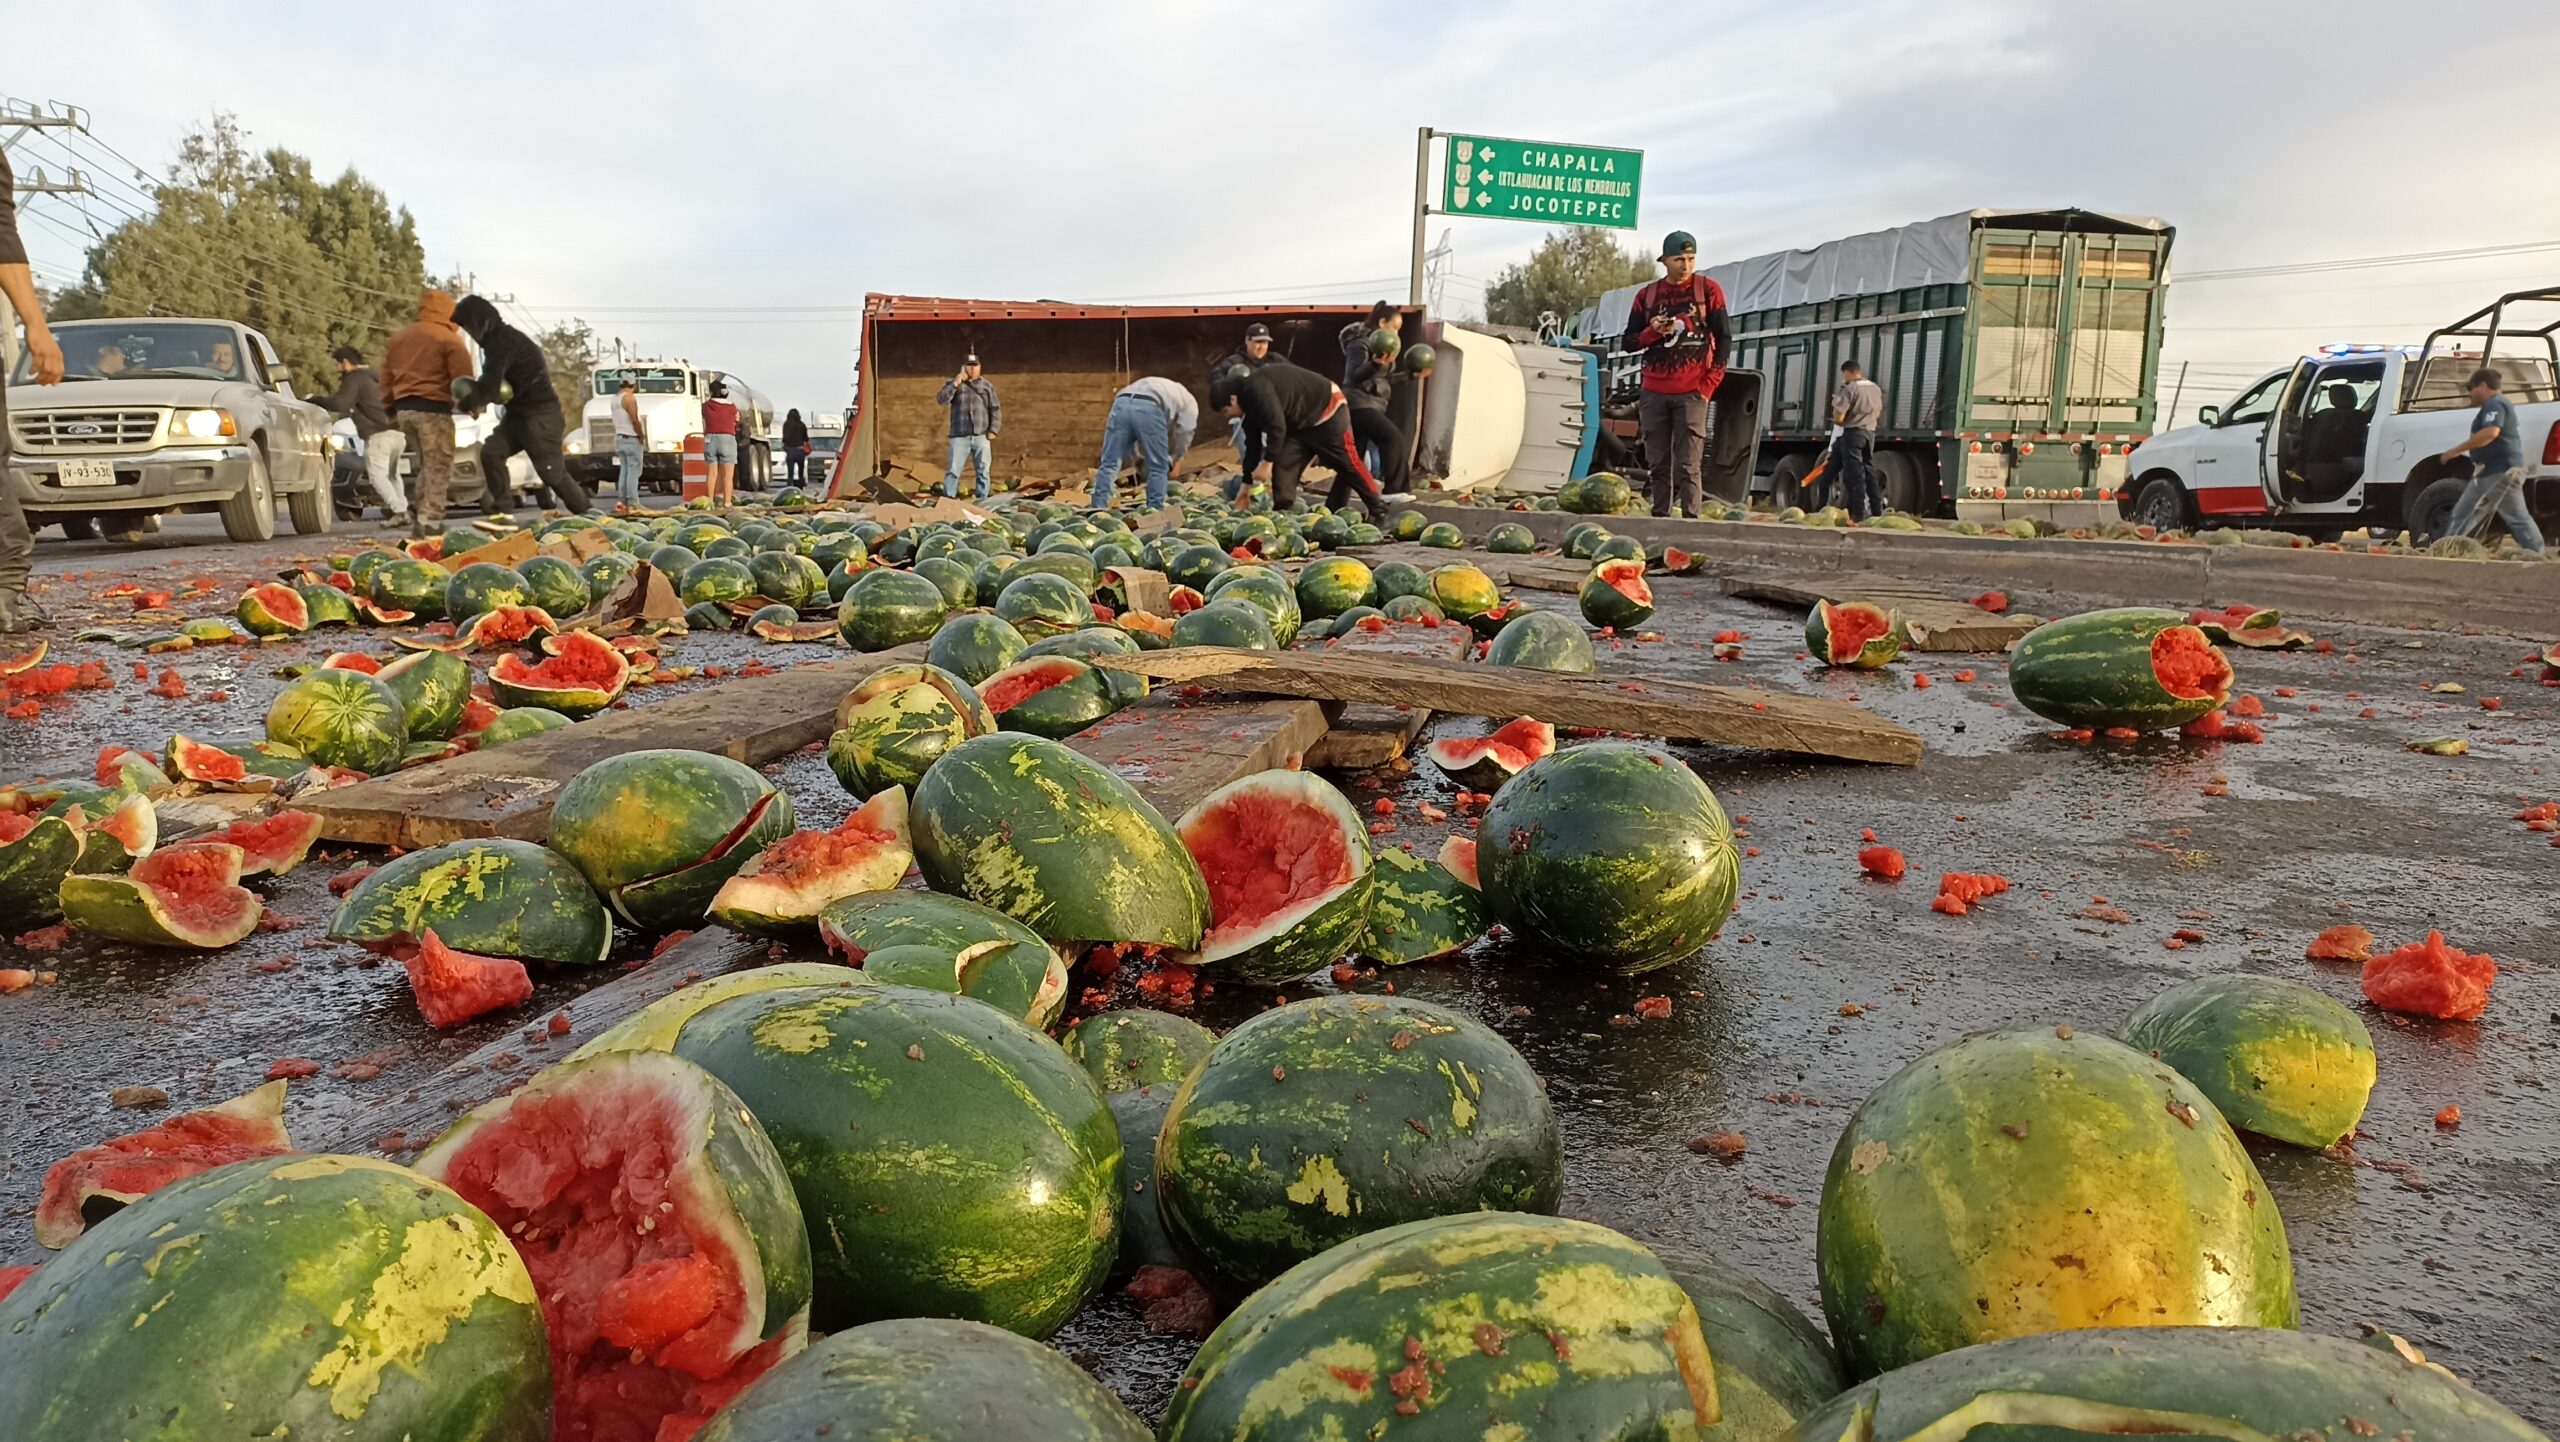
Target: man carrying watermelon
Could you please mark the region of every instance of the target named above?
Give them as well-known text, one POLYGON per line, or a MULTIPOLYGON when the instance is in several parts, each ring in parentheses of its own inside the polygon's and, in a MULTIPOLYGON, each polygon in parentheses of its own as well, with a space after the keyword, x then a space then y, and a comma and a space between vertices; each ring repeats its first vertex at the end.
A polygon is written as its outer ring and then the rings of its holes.
POLYGON ((1695 519, 1701 506, 1700 468, 1705 440, 1709 397, 1721 379, 1731 341, 1725 296, 1717 282, 1696 273, 1696 241, 1688 231, 1672 231, 1665 239, 1659 259, 1666 274, 1637 293, 1630 310, 1630 327, 1620 349, 1642 357, 1642 389, 1637 412, 1649 470, 1652 515, 1669 516, 1676 495, 1681 513, 1695 519))
POLYGON ((1373 478, 1356 453, 1347 400, 1340 387, 1310 369, 1281 363, 1256 370, 1243 366, 1222 371, 1211 388, 1211 405, 1227 417, 1244 421, 1242 464, 1250 481, 1270 483, 1274 504, 1285 508, 1295 501, 1300 477, 1309 460, 1321 460, 1338 477, 1327 504, 1337 508, 1356 495, 1374 520, 1383 524, 1386 509, 1373 478))

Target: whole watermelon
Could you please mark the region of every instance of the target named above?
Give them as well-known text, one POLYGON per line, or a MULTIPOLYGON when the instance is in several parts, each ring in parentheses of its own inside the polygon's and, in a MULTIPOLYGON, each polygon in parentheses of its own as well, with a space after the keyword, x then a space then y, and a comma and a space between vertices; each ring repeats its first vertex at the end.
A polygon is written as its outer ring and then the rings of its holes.
POLYGON ((266 715, 266 737, 271 742, 292 747, 315 763, 373 774, 395 770, 410 739, 403 706, 392 690, 373 675, 334 668, 310 672, 288 684, 271 704, 266 715))
POLYGON ((1182 1085, 1155 1155, 1159 1202, 1169 1234, 1207 1279, 1240 1293, 1335 1245, 1395 1223, 1466 1211, 1549 1212, 1562 1192, 1560 1135, 1542 1083, 1518 1053, 1482 1024, 1441 1006, 1407 998, 1358 995, 1309 998, 1263 1012, 1232 1030, 1182 1085))
MULTIPOLYGON (((1066 1032, 1061 1045, 1110 1094, 1150 1085, 1169 1088, 1179 1085, 1210 1053, 1216 1042, 1215 1034, 1187 1018, 1147 1008, 1106 1011, 1083 1018, 1066 1032)), ((1152 1171, 1152 1147, 1139 1160, 1139 1168, 1152 1171)))
POLYGON ((462 565, 445 580, 442 616, 459 624, 504 606, 536 605, 533 589, 515 568, 483 562, 462 565))
POLYGON ((1623 742, 1591 742, 1537 760, 1500 788, 1478 825, 1477 854, 1487 911, 1518 937, 1557 956, 1634 974, 1693 954, 1721 928, 1738 898, 1740 857, 1728 820, 1713 793, 1676 757, 1655 747, 1623 742))
POLYGON ((774 1140, 808 1219, 817 1264, 815 1323, 825 1331, 892 1317, 957 1316, 1045 1338, 1079 1307, 1108 1271, 1116 1241, 1122 1164, 1117 1130, 1099 1087, 1043 1034, 973 999, 907 987, 878 985, 821 990, 782 990, 724 1000, 682 1025, 673 1048, 735 1089, 774 1140))
POLYGON ((444 740, 452 736, 471 697, 472 672, 468 661, 442 650, 417 651, 392 661, 373 675, 399 700, 409 741, 444 740))
POLYGON ((432 929, 447 946, 473 954, 565 965, 589 965, 602 960, 610 951, 613 927, 602 903, 571 860, 534 842, 495 839, 459 841, 408 852, 371 871, 350 891, 330 921, 328 937, 383 948, 415 941, 432 929))
POLYGON ((1004 619, 981 611, 952 615, 937 629, 928 649, 928 661, 975 686, 1017 659, 1028 644, 1020 632, 1004 619))
POLYGON ((694 1435, 696 1442, 807 1442, 811 1439, 987 1439, 991 1442, 1149 1442, 1150 1433, 1106 1388, 1058 1352, 997 1328, 963 1320, 908 1318, 876 1322, 831 1335, 758 1381, 694 1435))
POLYGON ((1373 578, 1369 567, 1356 559, 1348 557, 1330 557, 1307 564, 1298 574, 1296 585, 1297 598, 1304 616, 1312 618, 1330 617, 1369 603, 1373 592, 1373 578))
POLYGON ((0 1303, 0 1431, 13 1442, 116 1442, 130 1438, 327 1438, 366 1442, 435 1438, 469 1442, 548 1442, 553 1432, 545 1326, 532 1279, 504 1233, 443 1185, 386 1161, 348 1156, 291 1154, 234 1163, 165 1185, 91 1227, 0 1303))
POLYGON ((943 622, 947 607, 943 593, 931 581, 908 572, 879 568, 860 573, 837 607, 838 633, 855 651, 872 652, 929 639, 943 622))
POLYGON ((2242 1145, 2208 1099, 2175 1070, 2110 1038, 2065 1027, 2026 1027, 1972 1036, 1929 1053, 1898 1072, 1859 1105, 1833 1152, 1818 1213, 1818 1274, 1829 1327, 1852 1374, 1867 1376, 1995 1338, 2115 1324, 2289 1327, 2299 1324, 2291 1266, 2277 1204, 2242 1145))
POLYGON ((2354 1133, 2378 1071, 2371 1036, 2363 1021, 2344 1005, 2305 985, 2276 978, 2237 973, 2204 977, 2173 985, 2138 1008, 2118 1032, 2121 1040, 2170 1064, 2206 1094, 2234 1127, 2304 1147, 2325 1148, 2354 1133))
POLYGON ((674 748, 621 753, 586 767, 559 791, 551 817, 551 846, 572 862, 613 909, 635 925, 649 930, 699 924, 719 887, 753 856, 795 829, 791 799, 753 768, 713 753, 674 748))
POLYGON ((1595 650, 1588 631, 1568 618, 1552 612, 1523 612, 1506 621, 1489 646, 1485 659, 1491 664, 1584 675, 1594 674, 1596 667, 1595 650))

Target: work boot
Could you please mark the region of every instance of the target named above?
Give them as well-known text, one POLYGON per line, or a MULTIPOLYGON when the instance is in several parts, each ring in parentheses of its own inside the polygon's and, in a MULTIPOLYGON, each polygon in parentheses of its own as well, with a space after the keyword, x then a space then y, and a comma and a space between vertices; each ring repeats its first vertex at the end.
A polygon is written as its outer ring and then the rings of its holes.
POLYGON ((40 605, 21 591, 6 589, 0 591, 0 634, 14 634, 48 628, 52 619, 40 605))
POLYGON ((380 524, 380 528, 389 531, 414 530, 414 523, 407 513, 398 513, 386 517, 380 524))

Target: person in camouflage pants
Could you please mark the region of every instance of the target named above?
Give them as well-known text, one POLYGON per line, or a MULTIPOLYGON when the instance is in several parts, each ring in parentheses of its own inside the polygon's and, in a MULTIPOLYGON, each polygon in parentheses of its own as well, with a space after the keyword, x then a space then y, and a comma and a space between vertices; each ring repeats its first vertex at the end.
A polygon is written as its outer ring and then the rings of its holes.
MULTIPOLYGON (((29 260, 17 231, 14 182, 5 152, 0 152, 0 290, 25 326, 30 374, 39 385, 57 385, 63 377, 63 356, 45 320, 34 286, 29 260)), ((17 633, 45 624, 44 612, 26 597, 32 563, 33 541, 21 500, 5 481, 11 435, 7 417, 5 388, 0 388, 0 633, 17 633)))

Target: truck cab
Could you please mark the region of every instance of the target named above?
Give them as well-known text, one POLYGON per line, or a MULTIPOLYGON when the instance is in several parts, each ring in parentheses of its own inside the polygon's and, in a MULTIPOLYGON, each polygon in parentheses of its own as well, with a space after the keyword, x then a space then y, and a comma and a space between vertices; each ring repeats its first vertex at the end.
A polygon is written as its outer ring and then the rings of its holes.
POLYGON ((630 362, 599 368, 593 373, 579 424, 567 436, 565 449, 571 472, 592 489, 611 486, 616 476, 614 412, 624 376, 634 379, 644 440, 643 488, 679 492, 685 439, 703 431, 702 406, 714 381, 727 381, 730 400, 739 407, 737 487, 762 491, 770 487, 774 468, 768 434, 776 425, 771 400, 734 375, 674 360, 630 362))

